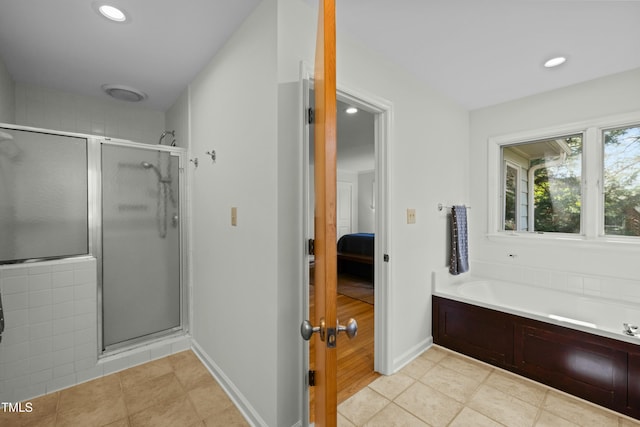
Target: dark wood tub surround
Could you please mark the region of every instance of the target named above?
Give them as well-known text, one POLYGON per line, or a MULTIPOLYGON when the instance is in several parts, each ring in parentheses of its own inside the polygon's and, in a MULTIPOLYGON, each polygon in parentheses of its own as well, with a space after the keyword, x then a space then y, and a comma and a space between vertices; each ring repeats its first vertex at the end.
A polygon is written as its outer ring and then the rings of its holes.
POLYGON ((436 296, 432 296, 433 306, 432 314, 434 343, 518 374, 640 420, 640 345, 634 344, 555 325, 436 296))

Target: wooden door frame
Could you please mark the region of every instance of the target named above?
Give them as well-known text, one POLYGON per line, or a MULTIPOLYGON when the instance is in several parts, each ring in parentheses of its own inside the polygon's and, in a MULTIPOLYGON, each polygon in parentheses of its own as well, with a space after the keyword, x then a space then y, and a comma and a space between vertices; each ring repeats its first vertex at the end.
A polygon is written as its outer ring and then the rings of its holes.
MULTIPOLYGON (((390 237, 392 233, 389 211, 391 205, 390 182, 391 148, 391 135, 393 112, 393 104, 387 100, 370 93, 355 89, 350 85, 337 84, 337 99, 346 102, 374 114, 375 138, 376 215, 375 224, 374 274, 376 279, 374 290, 375 303, 374 308, 375 325, 374 340, 374 370, 387 376, 393 373, 390 339, 390 313, 392 290, 389 285, 392 262, 383 262, 385 254, 390 254, 390 237)), ((299 109, 300 113, 299 130, 299 139, 302 144, 302 171, 303 181, 301 199, 303 203, 303 234, 305 241, 311 237, 312 224, 310 223, 311 207, 309 156, 309 133, 310 129, 305 112, 310 108, 309 92, 313 86, 313 67, 303 61, 300 65, 299 80, 299 109)), ((302 340, 303 347, 301 381, 303 390, 302 401, 302 425, 307 425, 309 418, 309 392, 307 382, 307 375, 309 368, 309 343, 302 340)), ((301 282, 303 286, 300 322, 305 319, 309 310, 309 279, 308 268, 310 257, 307 252, 303 255, 301 282)))

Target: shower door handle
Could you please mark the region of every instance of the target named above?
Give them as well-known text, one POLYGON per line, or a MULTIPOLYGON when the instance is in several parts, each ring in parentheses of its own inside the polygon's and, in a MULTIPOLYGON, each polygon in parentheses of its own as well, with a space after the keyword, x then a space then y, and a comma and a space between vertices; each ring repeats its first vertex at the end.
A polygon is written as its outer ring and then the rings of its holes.
POLYGON ((177 227, 179 222, 179 218, 178 214, 174 214, 172 217, 172 225, 175 229, 177 227))
POLYGON ((2 339, 2 334, 4 330, 5 325, 4 320, 3 312, 2 299, 2 295, 0 292, 0 343, 2 339))

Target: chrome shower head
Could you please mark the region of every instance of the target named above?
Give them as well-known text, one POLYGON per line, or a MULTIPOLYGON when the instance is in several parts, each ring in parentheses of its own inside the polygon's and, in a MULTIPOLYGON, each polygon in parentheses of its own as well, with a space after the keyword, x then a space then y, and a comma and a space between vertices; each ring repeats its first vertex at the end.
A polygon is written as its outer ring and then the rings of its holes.
POLYGON ((164 131, 161 136, 158 143, 160 145, 162 145, 162 142, 165 137, 169 134, 174 137, 175 137, 175 130, 170 130, 172 131, 164 131))
POLYGON ((141 166, 145 169, 152 169, 156 174, 158 178, 158 180, 162 181, 162 175, 159 169, 154 165, 148 162, 144 161, 142 163, 141 161, 141 166))

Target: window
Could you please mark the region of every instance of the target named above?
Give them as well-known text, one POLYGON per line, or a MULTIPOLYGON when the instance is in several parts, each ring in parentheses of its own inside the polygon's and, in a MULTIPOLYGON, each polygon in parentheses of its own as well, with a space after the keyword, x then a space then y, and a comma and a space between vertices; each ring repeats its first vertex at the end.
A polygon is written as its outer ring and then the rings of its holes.
POLYGON ((505 207, 503 227, 505 231, 520 231, 581 233, 581 207, 582 133, 541 140, 502 146, 502 155, 504 167, 504 191, 503 198, 505 207), (528 178, 523 182, 524 192, 519 191, 519 171, 528 178), (518 210, 526 211, 526 216, 518 217, 518 210))
POLYGON ((640 111, 627 114, 549 128, 490 138, 488 142, 489 161, 488 228, 490 233, 501 232, 518 235, 534 233, 545 238, 558 238, 573 240, 589 239, 607 241, 640 242, 640 180, 640 111))
POLYGON ((640 236, 640 126, 634 126, 603 131, 603 181, 604 203, 604 234, 613 235, 640 236))

